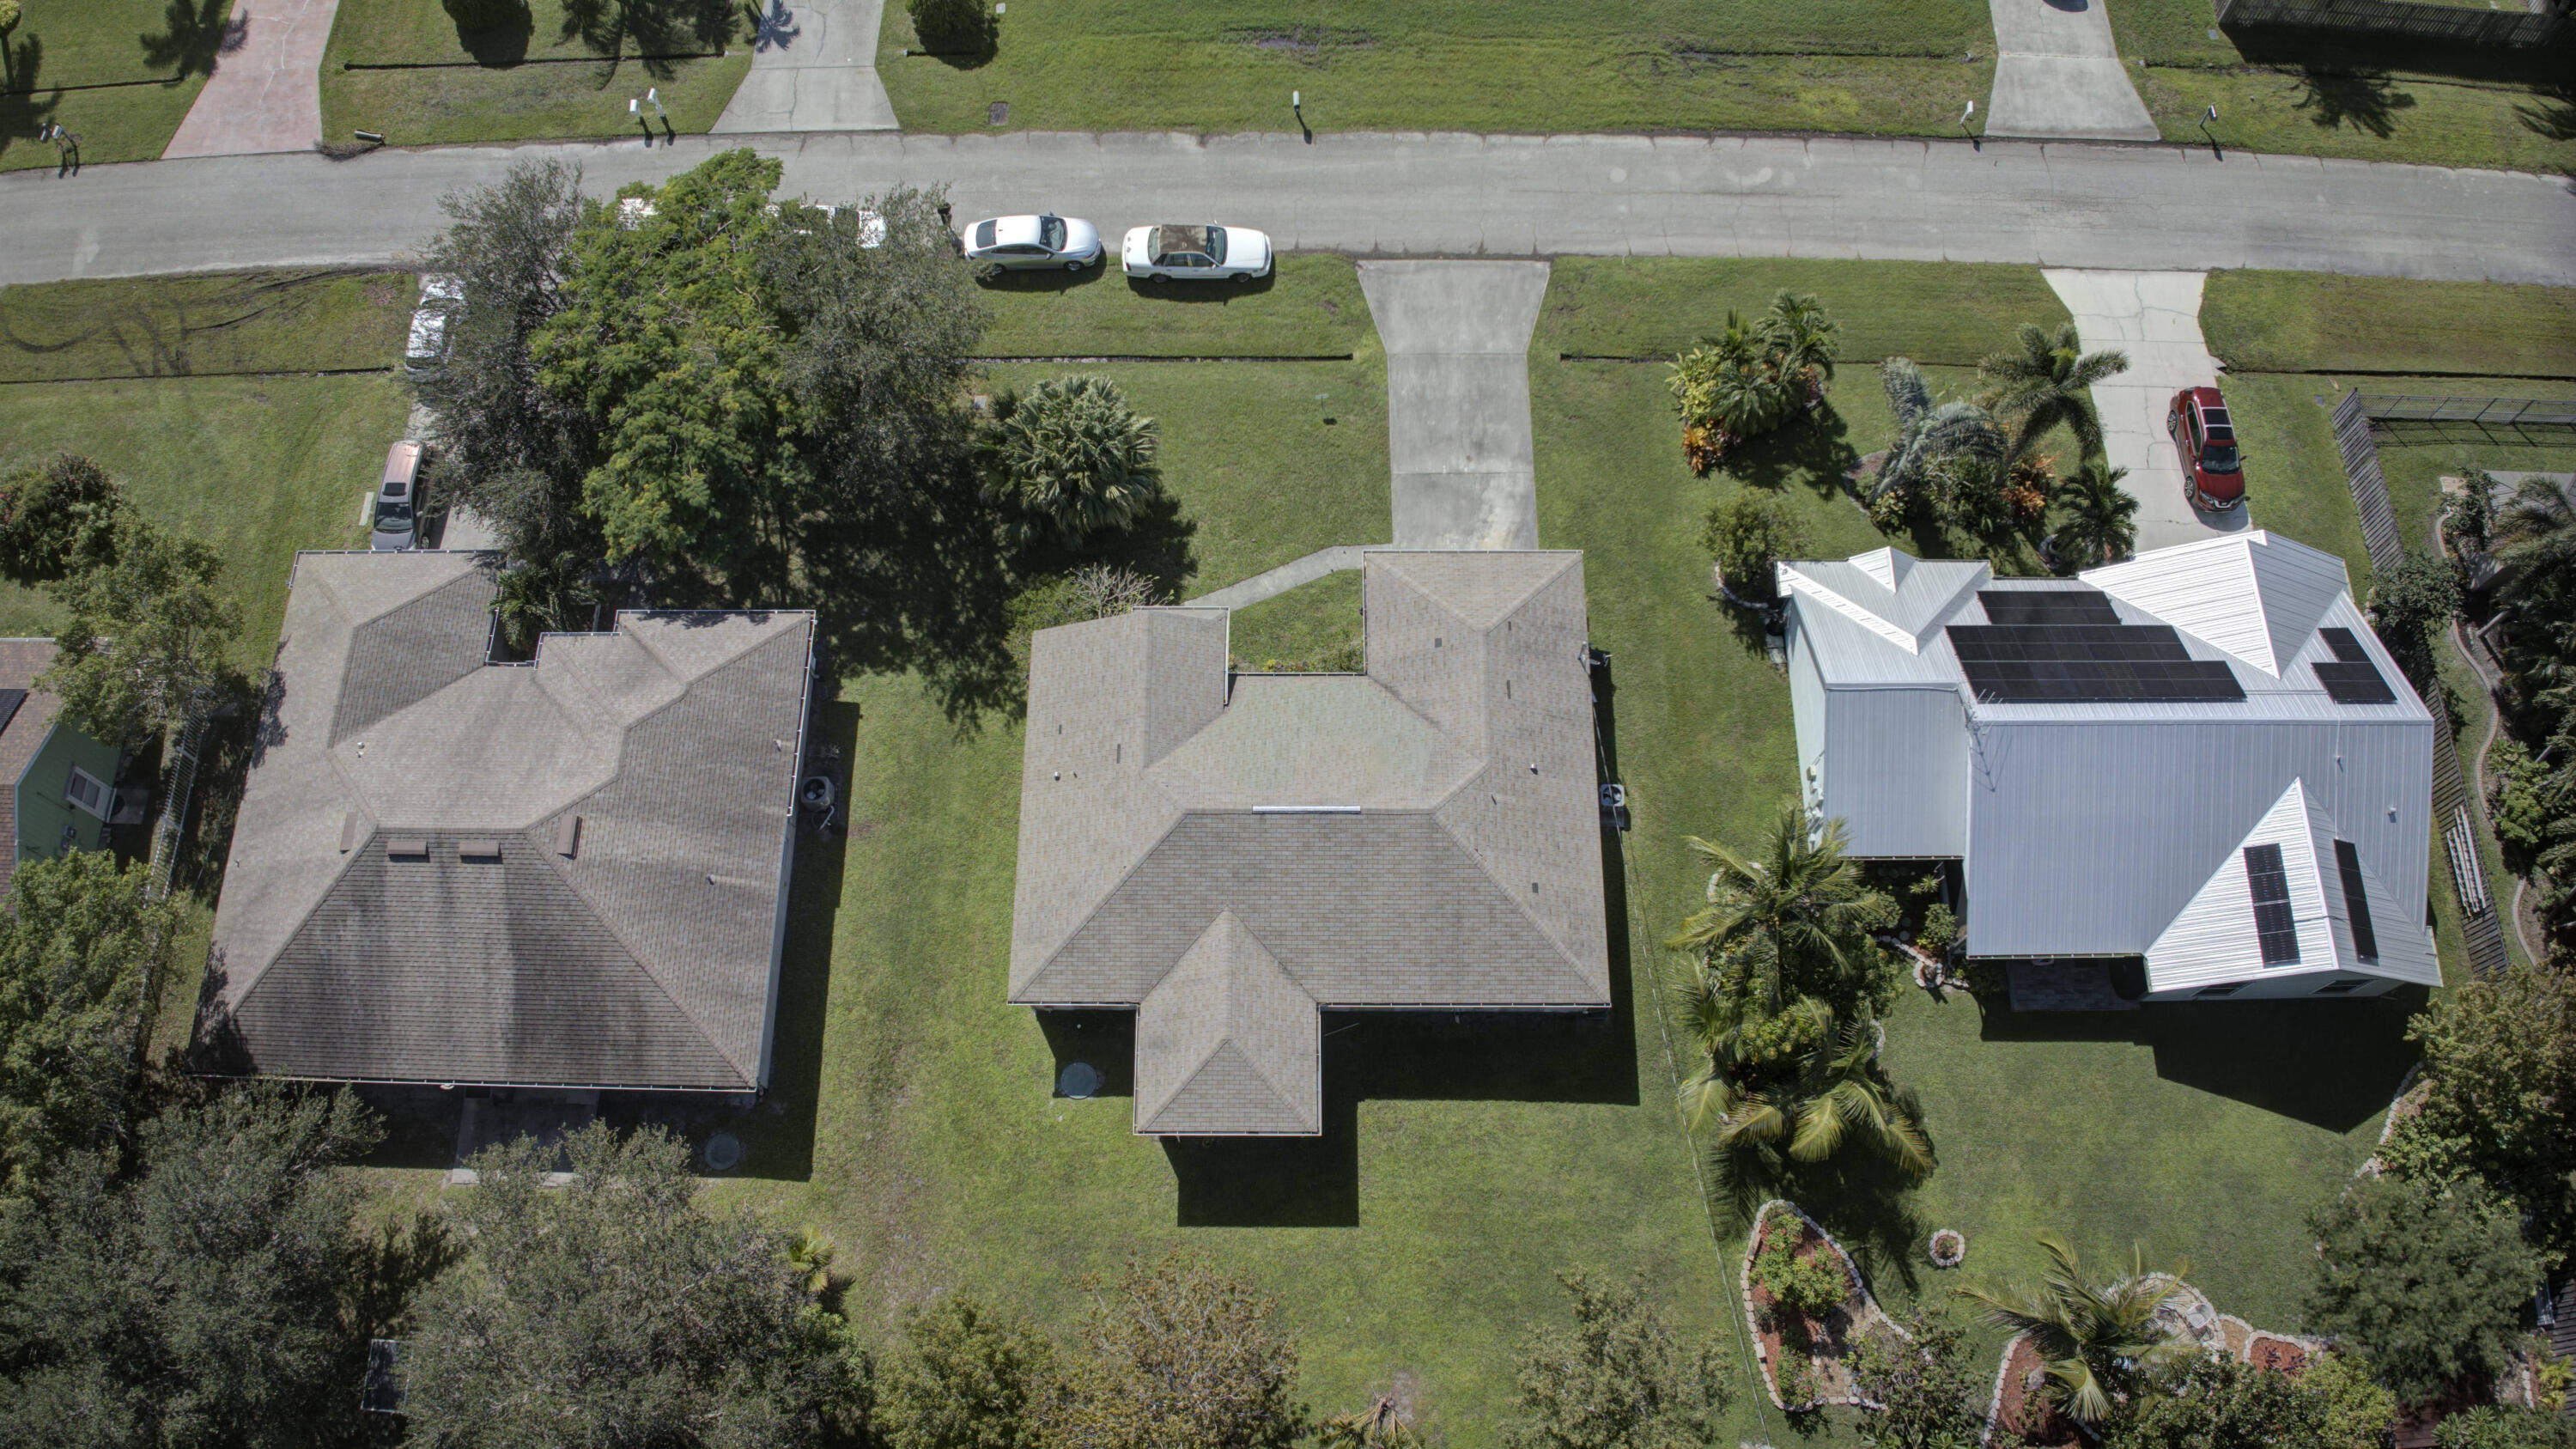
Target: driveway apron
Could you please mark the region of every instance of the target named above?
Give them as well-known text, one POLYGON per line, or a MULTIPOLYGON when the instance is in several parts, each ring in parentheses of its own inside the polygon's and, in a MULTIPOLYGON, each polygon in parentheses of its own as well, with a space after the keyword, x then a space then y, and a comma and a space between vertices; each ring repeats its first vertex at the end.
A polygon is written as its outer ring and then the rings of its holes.
POLYGON ((1997 42, 1997 66, 1984 134, 2009 137, 2155 140, 2160 135, 2118 55, 2103 0, 1989 0, 1997 42))
POLYGON ((163 153, 165 159, 311 150, 321 139, 319 72, 339 0, 237 0, 211 75, 163 153))
POLYGON ((2248 502, 2224 513, 2202 513, 2188 502, 2179 455, 2165 429, 2166 409, 2177 390, 2217 383, 2217 360, 2208 353, 2198 320, 2205 273, 2051 269, 2042 273, 2073 316, 2086 352, 2117 348, 2130 354, 2130 369, 2091 391, 2103 423, 2105 452, 2111 465, 2129 470, 2123 488, 2139 500, 2136 547, 2141 550, 2201 541, 2251 527, 2251 502, 2260 482, 2249 483, 2248 502))
POLYGON ((1359 263, 1359 279, 1387 357, 1394 546, 1417 549, 1537 549, 1534 458, 1526 357, 1551 269, 1545 262, 1394 261, 1359 263))
POLYGON ((718 134, 879 130, 894 130, 898 124, 889 98, 874 68, 883 0, 770 0, 757 25, 751 68, 711 130, 718 134))

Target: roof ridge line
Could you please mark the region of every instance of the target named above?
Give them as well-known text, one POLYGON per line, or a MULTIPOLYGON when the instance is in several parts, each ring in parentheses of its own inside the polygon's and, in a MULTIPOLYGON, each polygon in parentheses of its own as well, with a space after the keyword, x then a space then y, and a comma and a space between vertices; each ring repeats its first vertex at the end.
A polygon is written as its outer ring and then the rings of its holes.
MULTIPOLYGON (((1451 841, 1452 845, 1495 887, 1516 912, 1554 948, 1561 960, 1580 980, 1583 976, 1583 968, 1570 949, 1546 924, 1533 915, 1509 886, 1500 879, 1474 849, 1465 843, 1436 809, 1429 812, 1434 823, 1451 841)), ((1605 937, 1605 972, 1606 968, 1606 941, 1605 937)))
MULTIPOLYGON (((1386 550, 1392 552, 1432 555, 1443 555, 1463 552, 1558 556, 1559 564, 1555 570, 1541 577, 1513 599, 1496 617, 1497 625, 1507 620, 1539 592, 1562 577, 1567 569, 1580 561, 1581 550, 1386 550)), ((1476 627, 1451 605, 1424 591, 1426 595, 1471 628, 1476 627)), ((1492 625, 1476 629, 1480 635, 1489 632, 1492 625)), ((1406 581, 1420 590, 1420 585, 1408 576, 1406 581)))
MULTIPOLYGON (((1099 913, 1102 909, 1176 830, 1194 814, 1227 812, 1199 812, 1180 805, 1159 783, 1145 780, 1144 776, 1150 765, 1137 768, 1138 783, 1148 785, 1176 810, 1173 820, 1160 832, 1154 836, 1082 916, 1071 925, 1038 962, 1028 978, 1033 982, 1049 969, 1064 950, 1099 913)), ((1018 994, 1015 988, 1006 994, 1010 1004, 1018 1004, 1018 994)))
MULTIPOLYGON (((566 861, 537 841, 530 840, 531 848, 537 851, 540 864, 554 872, 599 927, 620 945, 638 970, 709 1050, 732 1066, 747 1086, 755 1082, 756 1069, 746 1069, 734 1053, 715 1040, 702 1021, 682 1002, 639 947, 574 877, 566 861)), ((564 814, 596 797, 603 785, 552 814, 564 814)), ((514 832, 524 838, 534 835, 534 824, 514 832)))
MULTIPOLYGON (((225 1010, 236 1015, 265 980, 279 958, 336 889, 339 883, 364 853, 366 847, 383 828, 372 812, 359 808, 352 810, 372 822, 369 831, 345 853, 321 891, 279 938, 276 948, 232 997, 232 1005, 225 1010)), ((335 776, 338 772, 338 761, 332 762, 335 776)))

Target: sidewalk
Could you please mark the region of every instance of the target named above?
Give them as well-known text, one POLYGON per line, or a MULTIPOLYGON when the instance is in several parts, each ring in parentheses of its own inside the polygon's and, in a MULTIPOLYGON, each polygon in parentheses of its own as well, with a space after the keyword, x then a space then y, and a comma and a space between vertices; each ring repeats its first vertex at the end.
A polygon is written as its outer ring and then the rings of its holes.
POLYGON ((756 33, 751 69, 712 128, 715 134, 889 130, 898 128, 893 108, 874 67, 883 0, 768 0, 756 33))
POLYGON ((237 0, 214 70, 162 155, 164 160, 254 153, 310 151, 321 139, 319 72, 339 0, 237 0))
POLYGON ((2085 352, 2119 348, 2130 355, 2129 371, 2091 390, 2103 423, 2105 452, 2111 465, 2129 470, 2122 486, 2139 502, 2136 545, 2139 551, 2204 540, 2252 527, 2252 501, 2221 514, 2202 513, 2187 501, 2178 453, 2165 430, 2166 408, 2179 389, 2217 383, 2217 361, 2207 350, 2198 319, 2205 273, 2047 269, 2043 275, 2073 315, 2085 352))

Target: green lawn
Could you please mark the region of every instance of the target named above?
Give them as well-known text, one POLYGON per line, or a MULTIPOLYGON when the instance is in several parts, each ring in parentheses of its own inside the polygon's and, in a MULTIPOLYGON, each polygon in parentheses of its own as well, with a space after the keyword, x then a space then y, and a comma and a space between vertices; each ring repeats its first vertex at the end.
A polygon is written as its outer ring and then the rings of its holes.
POLYGON ((2215 271, 2206 283, 2200 323, 2211 350, 2237 372, 2420 372, 2576 379, 2576 288, 2362 278, 2296 271, 2215 271))
MULTIPOLYGON (((38 460, 60 450, 89 454, 111 470, 144 512, 165 523, 192 529, 216 544, 245 617, 234 660, 247 670, 265 666, 274 651, 294 553, 300 549, 364 546, 360 505, 382 467, 385 447, 403 434, 409 401, 399 382, 388 375, 327 377, 173 377, 87 383, 41 383, 0 386, 0 439, 8 440, 10 460, 38 460)), ((0 635, 51 634, 57 618, 50 604, 36 591, 0 584, 0 635)))
POLYGON ((693 0, 669 6, 598 6, 575 0, 534 0, 528 32, 462 35, 437 0, 342 0, 321 70, 324 136, 341 141, 355 128, 380 132, 397 146, 533 138, 635 136, 626 102, 654 87, 676 132, 705 132, 720 114, 749 67, 748 21, 742 6, 723 0, 693 0), (619 28, 620 16, 640 17, 648 23, 619 28))
MULTIPOLYGON (((1841 327, 1840 352, 1846 365, 1873 365, 1890 355, 1907 355, 1929 366, 1972 367, 1980 357, 2011 344, 2018 324, 2031 321, 2053 328, 2069 315, 2036 268, 2013 266, 1892 262, 1863 264, 1779 259, 1561 258, 1554 263, 1540 331, 1544 357, 1670 357, 1722 328, 1729 309, 1757 317, 1783 289, 1817 294, 1841 327)), ((1875 386, 1869 377, 1854 371, 1844 381, 1845 390, 1875 386)))
POLYGON ((2399 73, 2329 74, 2238 64, 2207 68, 2154 65, 2132 72, 2138 90, 2165 139, 2187 144, 2204 143, 2203 109, 2215 103, 2221 117, 2210 133, 2227 149, 2447 166, 2503 168, 2555 175, 2576 166, 2576 108, 2545 91, 2527 87, 2399 73))
POLYGON ((1281 256, 1274 277, 1251 284, 1147 284, 1129 280, 1107 264, 1078 273, 1008 272, 981 288, 994 320, 979 349, 992 357, 1337 357, 1353 355, 1373 345, 1373 331, 1351 259, 1334 255, 1281 256))
POLYGON ((393 368, 399 361, 417 283, 410 273, 282 270, 53 283, 0 289, 0 383, 100 378, 393 368))
POLYGON ((1800 6, 1780 0, 1620 0, 1580 7, 1514 0, 1472 6, 1460 0, 1326 0, 1289 12, 1252 0, 1175 7, 1138 0, 1025 0, 1002 20, 997 54, 977 64, 961 57, 904 56, 920 44, 900 10, 890 7, 881 34, 880 73, 906 128, 959 133, 986 128, 992 102, 1010 103, 1006 129, 1293 131, 1290 91, 1303 93, 1305 125, 1320 131, 1452 129, 1532 133, 1608 130, 1936 131, 1991 88, 1992 34, 1988 11, 1965 0, 1835 0, 1800 6))
POLYGON ((35 139, 47 123, 60 123, 80 138, 84 164, 154 159, 160 155, 204 84, 222 39, 232 0, 26 0, 17 28, 0 39, 0 170, 53 167, 60 161, 54 145, 35 139))
POLYGON ((1229 649, 1240 670, 1267 672, 1327 672, 1351 670, 1362 663, 1363 631, 1360 571, 1340 571, 1233 612, 1230 622, 1229 649))

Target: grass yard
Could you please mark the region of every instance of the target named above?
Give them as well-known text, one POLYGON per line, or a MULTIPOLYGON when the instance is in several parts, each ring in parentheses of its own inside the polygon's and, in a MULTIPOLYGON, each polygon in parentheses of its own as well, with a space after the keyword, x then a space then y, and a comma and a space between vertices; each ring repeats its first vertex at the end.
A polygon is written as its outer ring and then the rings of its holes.
POLYGON ((437 0, 342 0, 322 67, 323 134, 343 140, 353 128, 381 132, 396 146, 518 139, 634 136, 626 101, 656 88, 674 131, 696 133, 709 130, 749 68, 751 54, 745 8, 728 0, 691 0, 677 5, 605 7, 568 0, 533 0, 528 31, 462 35, 437 0))
POLYGON ((341 372, 397 366, 418 284, 412 275, 311 269, 66 282, 0 289, 0 383, 265 372, 341 372))
POLYGON ((982 287, 994 318, 980 349, 991 357, 1113 356, 1318 358, 1352 356, 1374 345, 1374 334, 1352 261, 1338 255, 1289 255, 1279 258, 1274 277, 1249 284, 1146 284, 1126 279, 1110 263, 1078 273, 1009 272, 982 287))
POLYGON ((60 158, 53 144, 35 139, 46 124, 60 123, 79 137, 84 164, 155 159, 167 145, 209 75, 230 18, 231 0, 24 0, 23 16, 15 30, 0 38, 0 170, 56 167, 60 158))
POLYGON ((1784 259, 1564 258, 1555 261, 1534 357, 1669 358, 1723 328, 1728 310, 1758 317, 1781 289, 1817 294, 1841 327, 1841 356, 1847 370, 1837 396, 1847 406, 1849 392, 1874 386, 1866 370, 1890 355, 1908 355, 1927 366, 1973 367, 1980 357, 2011 344, 2021 322, 2053 327, 2069 319, 2064 307, 2035 267, 1895 262, 1861 264, 1784 259))
POLYGON ((1283 131, 1297 128, 1289 92, 1303 93, 1305 125, 1323 131, 1452 129, 1531 133, 1612 130, 1773 130, 1930 132, 1991 89, 1992 33, 1988 11, 1964 0, 1833 0, 1803 7, 1774 0, 1620 0, 1578 8, 1523 0, 1477 6, 1452 0, 1329 0, 1286 14, 1257 0, 1222 0, 1180 9, 1133 0, 1025 0, 1002 19, 997 53, 986 59, 903 54, 921 45, 899 8, 888 8, 878 68, 906 128, 960 133, 987 128, 991 103, 1009 102, 1005 129, 1283 131))
POLYGON ((1333 573, 1232 613, 1228 645, 1238 668, 1247 671, 1278 672, 1330 672, 1350 670, 1363 660, 1362 575, 1358 570, 1333 573))
POLYGON ((2213 132, 2224 147, 2239 150, 2559 174, 2576 167, 2576 105, 2533 88, 2402 74, 2334 75, 2253 66, 2201 69, 2152 66, 2134 73, 2140 94, 2166 139, 2186 144, 2205 143, 2200 126, 2204 106, 2216 104, 2222 117, 2213 132))
POLYGON ((2440 374, 2576 379, 2576 288, 2364 278, 2300 272, 2239 270, 2213 272, 2206 283, 2200 321, 2211 350, 2235 372, 2339 372, 2440 374))

